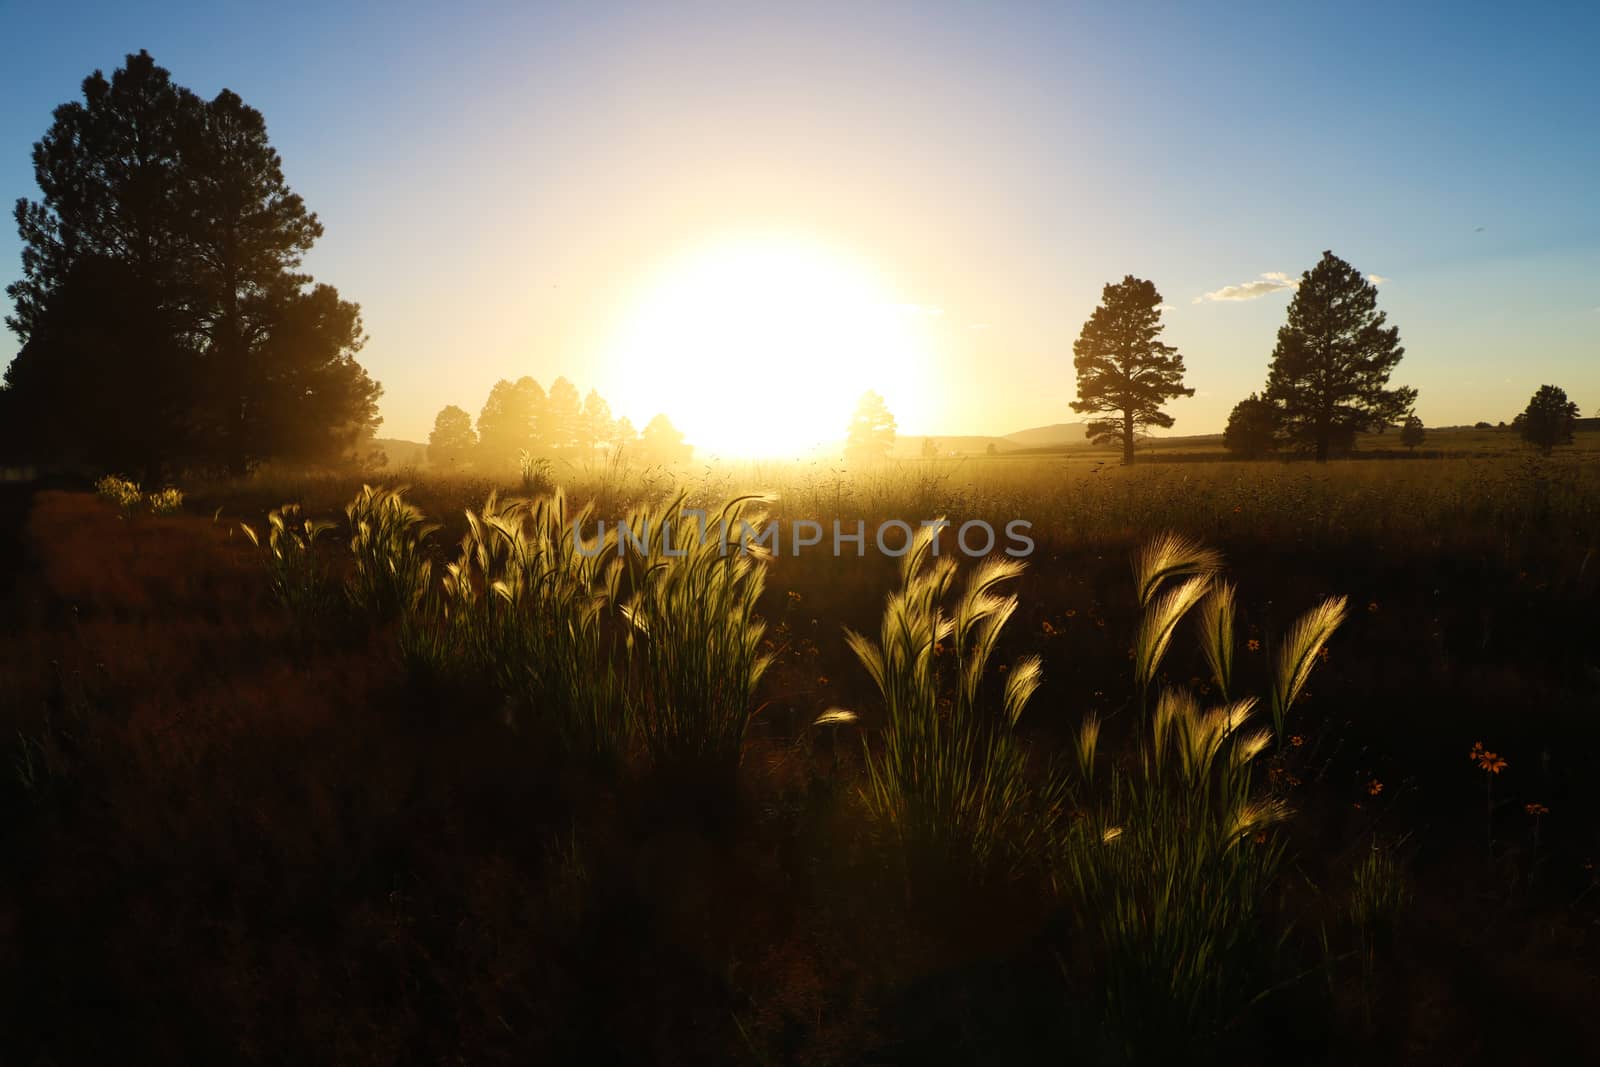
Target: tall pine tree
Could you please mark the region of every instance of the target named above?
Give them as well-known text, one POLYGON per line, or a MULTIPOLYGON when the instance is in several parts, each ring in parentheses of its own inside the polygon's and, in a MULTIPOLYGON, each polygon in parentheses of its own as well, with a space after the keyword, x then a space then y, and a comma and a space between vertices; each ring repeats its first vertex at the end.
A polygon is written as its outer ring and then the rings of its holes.
POLYGON ((1389 377, 1404 353, 1396 327, 1386 327, 1386 314, 1376 309, 1377 286, 1341 258, 1326 250, 1317 266, 1304 273, 1288 309, 1287 322, 1279 331, 1264 396, 1279 409, 1284 433, 1293 442, 1314 453, 1319 463, 1327 460, 1333 451, 1353 445, 1356 433, 1392 423, 1412 409, 1418 394, 1414 388, 1387 389, 1389 377))
POLYGON ((28 413, 34 449, 50 458, 75 458, 98 464, 205 465, 241 470, 268 456, 320 461, 339 458, 376 428, 379 388, 353 358, 365 341, 358 308, 298 271, 304 255, 322 234, 320 221, 288 187, 261 115, 227 89, 210 102, 179 86, 143 51, 107 78, 97 71, 83 82, 83 100, 62 105, 32 155, 41 201, 19 200, 15 214, 23 247, 22 278, 7 288, 14 310, 7 320, 22 345, 5 378, 16 409, 28 413), (84 314, 107 304, 110 314, 84 314))
POLYGON ((1089 422, 1089 432, 1096 444, 1122 443, 1124 464, 1133 464, 1135 443, 1139 430, 1146 426, 1171 427, 1175 419, 1160 409, 1170 399, 1195 393, 1182 384, 1185 367, 1177 349, 1158 340, 1163 327, 1160 309, 1161 297, 1152 282, 1127 275, 1121 283, 1105 285, 1101 302, 1084 325, 1074 347, 1078 397, 1071 405, 1075 412, 1101 414, 1089 422))

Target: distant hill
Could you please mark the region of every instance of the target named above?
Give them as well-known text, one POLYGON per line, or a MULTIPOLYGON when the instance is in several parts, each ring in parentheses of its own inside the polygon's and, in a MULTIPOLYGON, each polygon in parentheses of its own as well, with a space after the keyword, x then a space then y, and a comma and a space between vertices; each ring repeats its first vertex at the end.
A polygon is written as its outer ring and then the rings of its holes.
POLYGON ((378 438, 373 441, 372 448, 382 450, 387 458, 387 469, 394 470, 406 467, 421 468, 427 466, 427 444, 399 439, 390 439, 378 438))
POLYGON ((1087 442, 1086 424, 1082 422, 1075 423, 1060 423, 1027 429, 1006 435, 1004 439, 1019 448, 1043 448, 1081 445, 1087 442))

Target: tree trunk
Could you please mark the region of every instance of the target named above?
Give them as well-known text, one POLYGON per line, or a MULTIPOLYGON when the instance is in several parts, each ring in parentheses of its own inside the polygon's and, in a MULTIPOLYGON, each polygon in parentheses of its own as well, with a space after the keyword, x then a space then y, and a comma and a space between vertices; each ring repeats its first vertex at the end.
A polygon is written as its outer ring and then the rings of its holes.
POLYGON ((1123 465, 1132 465, 1134 461, 1134 425, 1131 412, 1125 412, 1123 422, 1123 465))

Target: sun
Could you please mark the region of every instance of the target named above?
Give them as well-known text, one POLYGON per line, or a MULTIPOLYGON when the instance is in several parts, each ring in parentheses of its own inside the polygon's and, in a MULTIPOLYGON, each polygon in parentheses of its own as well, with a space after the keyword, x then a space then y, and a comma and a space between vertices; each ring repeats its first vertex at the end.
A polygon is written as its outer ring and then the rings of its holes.
POLYGON ((709 241, 671 256, 645 277, 607 348, 608 375, 616 384, 617 410, 638 412, 642 420, 664 412, 696 448, 697 456, 748 457, 800 456, 844 436, 850 415, 864 390, 878 390, 902 425, 921 422, 935 362, 930 313, 899 298, 889 280, 862 258, 809 238, 785 233, 748 233, 709 241))

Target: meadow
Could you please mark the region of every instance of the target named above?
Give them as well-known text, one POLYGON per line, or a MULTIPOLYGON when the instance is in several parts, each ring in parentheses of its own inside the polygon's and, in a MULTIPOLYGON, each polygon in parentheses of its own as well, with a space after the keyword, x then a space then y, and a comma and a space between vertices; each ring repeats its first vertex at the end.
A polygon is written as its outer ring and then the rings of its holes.
POLYGON ((503 477, 284 472, 182 486, 181 499, 76 487, 3 490, 0 588, 9 603, 0 658, 4 871, 0 875, 0 1028, 15 1063, 161 1058, 180 1062, 1021 1063, 1579 1063, 1600 1049, 1600 653, 1594 644, 1600 517, 1600 433, 1541 458, 1501 431, 1433 431, 1416 455, 1369 437, 1357 457, 1328 463, 1227 461, 1207 442, 1154 443, 1130 469, 1098 450, 891 462, 861 471, 819 464, 576 465, 503 477), (572 524, 680 516, 686 507, 749 522, 865 525, 867 545, 749 553, 575 544, 572 524), (1028 521, 1031 554, 978 560, 925 533, 899 558, 873 550, 879 523, 1028 521))

